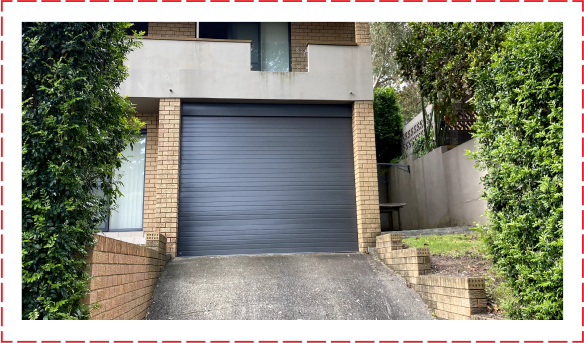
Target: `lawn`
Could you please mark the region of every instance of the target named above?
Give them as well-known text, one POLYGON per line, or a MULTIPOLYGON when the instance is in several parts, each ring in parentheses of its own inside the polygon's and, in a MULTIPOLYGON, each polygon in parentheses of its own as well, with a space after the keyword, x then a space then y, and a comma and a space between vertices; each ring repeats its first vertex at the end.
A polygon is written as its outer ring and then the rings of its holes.
POLYGON ((483 242, 478 236, 478 234, 471 234, 436 235, 421 236, 402 239, 403 241, 408 247, 426 247, 430 248, 430 253, 433 255, 445 256, 455 258, 465 256, 476 258, 481 257, 485 251, 483 242))

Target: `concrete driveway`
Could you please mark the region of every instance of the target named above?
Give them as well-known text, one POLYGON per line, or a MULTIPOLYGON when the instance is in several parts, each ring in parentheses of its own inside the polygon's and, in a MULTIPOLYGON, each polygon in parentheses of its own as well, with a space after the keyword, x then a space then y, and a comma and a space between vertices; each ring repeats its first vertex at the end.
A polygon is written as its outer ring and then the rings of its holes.
POLYGON ((231 320, 262 319, 310 320, 315 319, 343 320, 350 319, 371 320, 394 319, 432 319, 431 314, 418 295, 406 285, 403 279, 370 255, 357 253, 340 253, 336 254, 311 254, 265 255, 176 258, 168 263, 159 281, 146 319, 227 319, 231 320))

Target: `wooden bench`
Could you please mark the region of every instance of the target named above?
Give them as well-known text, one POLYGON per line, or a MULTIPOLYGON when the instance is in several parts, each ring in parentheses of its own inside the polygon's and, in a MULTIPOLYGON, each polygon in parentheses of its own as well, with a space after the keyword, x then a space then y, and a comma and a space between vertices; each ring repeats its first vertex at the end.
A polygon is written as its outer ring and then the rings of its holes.
POLYGON ((398 216, 398 231, 401 231, 401 223, 400 212, 399 210, 407 204, 405 203, 386 203, 378 205, 380 206, 380 213, 390 213, 391 217, 391 221, 392 227, 393 229, 393 212, 397 212, 398 216))

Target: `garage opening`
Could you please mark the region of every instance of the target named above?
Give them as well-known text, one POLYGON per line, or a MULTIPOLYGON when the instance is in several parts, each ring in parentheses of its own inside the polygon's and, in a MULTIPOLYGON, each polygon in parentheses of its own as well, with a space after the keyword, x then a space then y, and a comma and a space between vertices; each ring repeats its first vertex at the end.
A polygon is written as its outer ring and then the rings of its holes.
POLYGON ((321 252, 358 252, 355 187, 351 115, 351 105, 234 104, 197 103, 182 103, 178 234, 178 256, 321 252))

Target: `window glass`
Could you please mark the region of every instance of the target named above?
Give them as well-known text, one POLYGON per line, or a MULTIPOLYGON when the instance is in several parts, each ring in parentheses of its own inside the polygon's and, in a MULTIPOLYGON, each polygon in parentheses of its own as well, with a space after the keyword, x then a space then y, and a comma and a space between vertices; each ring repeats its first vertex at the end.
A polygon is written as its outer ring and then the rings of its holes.
POLYGON ((254 71, 263 71, 286 72, 290 71, 290 35, 288 23, 235 23, 203 22, 199 24, 199 38, 225 39, 242 40, 251 40, 251 64, 250 69, 254 71))
POLYGON ((239 40, 251 40, 251 70, 256 71, 262 70, 260 62, 260 51, 259 47, 260 39, 260 27, 259 23, 231 23, 230 35, 230 39, 239 40))
MULTIPOLYGON (((94 194, 99 196, 102 198, 104 197, 104 193, 101 189, 101 181, 99 181, 98 184, 98 188, 93 190, 93 192, 94 194)), ((99 229, 103 231, 107 231, 107 224, 108 218, 106 218, 106 220, 100 224, 99 229)))
POLYGON ((289 72, 290 60, 290 49, 289 40, 288 23, 261 23, 261 71, 285 72, 289 72))
POLYGON ((146 135, 144 132, 139 138, 132 148, 128 146, 121 154, 128 159, 122 165, 118 172, 121 176, 121 180, 122 184, 120 190, 123 196, 117 199, 117 211, 112 211, 109 221, 109 231, 129 231, 142 230, 143 218, 145 162, 146 140, 146 135))
POLYGON ((229 39, 229 31, 230 23, 224 22, 199 22, 199 38, 224 39, 229 39))
MULTIPOLYGON (((143 214, 144 192, 146 134, 144 130, 140 135, 132 150, 129 145, 122 153, 127 159, 117 172, 123 185, 119 185, 123 196, 117 199, 118 211, 112 211, 107 219, 100 224, 99 228, 103 231, 139 231, 143 230, 143 214)), ((98 188, 94 190, 94 194, 101 196, 105 195, 98 184, 98 188)))

